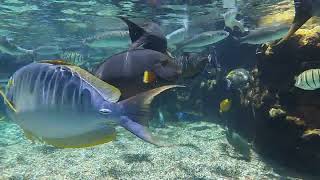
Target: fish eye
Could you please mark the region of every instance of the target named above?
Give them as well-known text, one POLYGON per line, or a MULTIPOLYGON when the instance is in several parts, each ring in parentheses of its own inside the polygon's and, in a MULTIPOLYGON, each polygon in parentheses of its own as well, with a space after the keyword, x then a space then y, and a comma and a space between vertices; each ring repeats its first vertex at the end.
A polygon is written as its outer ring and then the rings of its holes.
POLYGON ((110 114, 112 111, 109 109, 108 109, 102 108, 104 109, 100 109, 99 112, 102 114, 110 114))

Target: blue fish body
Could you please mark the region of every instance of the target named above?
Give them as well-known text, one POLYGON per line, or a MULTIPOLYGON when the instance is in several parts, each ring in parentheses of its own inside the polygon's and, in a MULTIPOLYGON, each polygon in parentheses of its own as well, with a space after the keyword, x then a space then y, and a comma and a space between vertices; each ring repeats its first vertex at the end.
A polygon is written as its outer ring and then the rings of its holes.
POLYGON ((45 63, 32 63, 18 70, 11 78, 12 84, 8 84, 6 96, 11 108, 8 108, 8 113, 13 120, 21 127, 29 139, 39 139, 47 143, 58 147, 69 148, 87 147, 111 141, 115 139, 115 132, 114 125, 118 124, 125 128, 137 136, 146 141, 156 145, 160 145, 159 141, 146 129, 147 123, 143 117, 148 117, 149 107, 153 97, 165 90, 175 86, 166 86, 151 90, 126 100, 117 102, 121 94, 118 89, 100 80, 89 73, 76 66, 45 63), (147 108, 142 110, 141 105, 147 108))

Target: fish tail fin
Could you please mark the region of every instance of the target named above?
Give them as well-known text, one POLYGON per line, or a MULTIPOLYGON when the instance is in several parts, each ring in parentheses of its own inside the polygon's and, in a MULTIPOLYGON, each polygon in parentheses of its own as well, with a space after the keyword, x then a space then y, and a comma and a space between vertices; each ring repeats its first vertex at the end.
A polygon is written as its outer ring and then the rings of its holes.
POLYGON ((147 127, 148 126, 148 122, 151 117, 151 111, 150 106, 154 98, 161 93, 165 91, 174 88, 183 87, 185 86, 173 85, 167 85, 169 86, 164 86, 147 91, 125 100, 118 102, 123 107, 124 111, 124 116, 121 117, 120 124, 122 126, 134 134, 138 137, 152 144, 159 146, 168 146, 163 143, 156 137, 151 134, 147 127))

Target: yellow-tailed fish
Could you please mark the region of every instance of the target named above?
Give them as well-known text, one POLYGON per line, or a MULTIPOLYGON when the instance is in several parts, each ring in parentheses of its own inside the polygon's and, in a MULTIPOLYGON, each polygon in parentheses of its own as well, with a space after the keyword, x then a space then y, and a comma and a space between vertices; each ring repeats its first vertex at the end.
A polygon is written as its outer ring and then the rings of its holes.
POLYGON ((144 74, 143 78, 143 82, 146 83, 146 84, 155 82, 156 78, 156 76, 154 72, 149 71, 145 71, 144 74))
POLYGON ((225 99, 220 102, 220 107, 219 112, 222 113, 228 112, 231 108, 232 102, 230 99, 225 99))
POLYGON ((12 77, 14 84, 7 89, 6 94, 0 94, 6 99, 6 103, 9 107, 8 112, 9 117, 22 128, 28 138, 32 140, 38 140, 51 145, 62 148, 77 148, 93 146, 114 140, 116 136, 114 125, 120 125, 140 138, 150 143, 160 146, 165 145, 148 131, 147 127, 150 116, 150 106, 151 102, 155 96, 164 91, 173 88, 180 87, 175 85, 159 87, 122 101, 118 102, 121 93, 118 89, 106 83, 92 75, 88 72, 76 66, 65 65, 64 63, 45 61, 46 62, 33 63, 23 67, 14 73, 12 77))

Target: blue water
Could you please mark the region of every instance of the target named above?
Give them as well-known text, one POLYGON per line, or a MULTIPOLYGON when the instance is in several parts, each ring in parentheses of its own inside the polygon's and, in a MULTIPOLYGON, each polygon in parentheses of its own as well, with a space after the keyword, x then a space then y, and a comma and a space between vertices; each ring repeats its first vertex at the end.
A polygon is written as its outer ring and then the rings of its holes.
MULTIPOLYGON (((128 26, 116 16, 124 16, 138 24, 152 21, 160 26, 164 36, 180 29, 187 29, 182 36, 186 38, 173 46, 168 39, 168 49, 174 58, 193 75, 187 78, 181 77, 169 84, 185 85, 186 89, 170 91, 157 96, 152 104, 149 122, 151 131, 158 137, 177 145, 170 147, 157 147, 141 140, 120 126, 116 124, 117 138, 111 142, 87 148, 69 149, 57 148, 38 140, 34 142, 27 138, 18 124, 14 119, 10 119, 6 110, 8 106, 4 104, 3 97, 0 101, 0 179, 307 179, 312 177, 308 171, 298 171, 277 159, 270 158, 260 149, 255 146, 255 134, 248 130, 256 124, 247 124, 247 114, 252 114, 251 108, 241 109, 240 105, 242 89, 229 89, 224 78, 231 69, 242 68, 252 70, 256 63, 255 49, 260 45, 241 45, 236 40, 247 33, 225 27, 225 23, 222 14, 230 10, 223 0, 132 0, 128 1, 112 0, 101 1, 97 0, 83 1, 50 0, 44 1, 3 0, 0 4, 0 67, 0 86, 5 87, 10 76, 20 68, 30 63, 45 60, 56 60, 69 56, 66 60, 91 72, 102 62, 118 53, 127 51, 130 44, 129 35, 125 40, 113 39, 101 43, 101 48, 85 43, 87 39, 98 39, 99 35, 113 31, 128 31, 128 26), (220 41, 197 48, 191 48, 184 53, 174 48, 204 32, 223 30, 231 34, 220 41), (224 113, 220 112, 220 102, 227 98, 233 99, 231 108, 224 113), (201 58, 209 57, 214 61, 209 63, 203 68, 187 69, 200 62, 201 58), (227 130, 235 130, 234 138, 227 137, 227 130), (241 148, 245 148, 250 153, 244 155, 241 148), (118 45, 129 42, 127 46, 118 45)), ((258 27, 260 18, 293 9, 293 2, 288 0, 270 0, 261 2, 257 0, 239 0, 234 4, 238 12, 236 17, 238 21, 243 20, 244 27, 249 30, 258 27)), ((160 86, 160 81, 152 85, 146 85, 146 89, 160 86)), ((136 86, 141 86, 144 76, 140 75, 136 86)), ((274 146, 269 141, 267 146, 274 146)))

